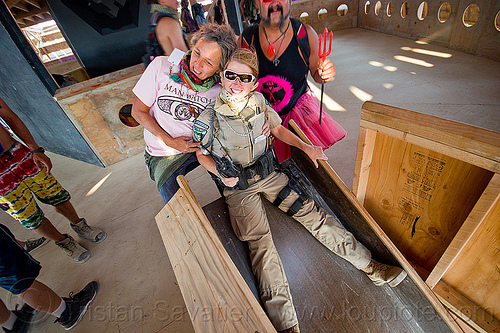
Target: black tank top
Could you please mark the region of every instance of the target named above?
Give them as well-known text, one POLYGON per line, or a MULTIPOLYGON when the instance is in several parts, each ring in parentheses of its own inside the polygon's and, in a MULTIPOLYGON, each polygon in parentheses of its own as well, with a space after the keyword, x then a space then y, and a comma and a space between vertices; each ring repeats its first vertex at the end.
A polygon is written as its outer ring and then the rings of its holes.
MULTIPOLYGON (((256 33, 253 45, 255 45, 259 63, 259 86, 256 90, 261 92, 277 112, 281 115, 287 114, 295 105, 300 97, 308 90, 307 77, 309 70, 299 52, 299 46, 296 38, 292 38, 290 43, 282 55, 278 58, 279 62, 278 66, 274 65, 273 61, 268 60, 264 54, 260 46, 259 34, 256 33)), ((279 44, 275 46, 279 48, 279 44)))

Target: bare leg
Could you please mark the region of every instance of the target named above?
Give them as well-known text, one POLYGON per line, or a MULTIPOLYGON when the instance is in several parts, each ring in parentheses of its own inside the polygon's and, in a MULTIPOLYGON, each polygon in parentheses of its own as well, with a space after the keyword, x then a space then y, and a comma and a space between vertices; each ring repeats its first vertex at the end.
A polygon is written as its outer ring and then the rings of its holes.
POLYGON ((34 280, 33 284, 27 290, 20 294, 20 296, 23 300, 26 303, 38 311, 42 311, 48 313, 52 313, 58 308, 61 303, 61 297, 57 295, 54 291, 44 284, 36 280, 34 280))
POLYGON ((41 224, 35 231, 39 234, 56 242, 59 242, 65 239, 65 235, 64 237, 53 225, 45 216, 41 224))
POLYGON ((61 204, 54 207, 56 211, 64 216, 69 220, 71 224, 75 224, 79 222, 80 219, 76 211, 70 201, 61 204))

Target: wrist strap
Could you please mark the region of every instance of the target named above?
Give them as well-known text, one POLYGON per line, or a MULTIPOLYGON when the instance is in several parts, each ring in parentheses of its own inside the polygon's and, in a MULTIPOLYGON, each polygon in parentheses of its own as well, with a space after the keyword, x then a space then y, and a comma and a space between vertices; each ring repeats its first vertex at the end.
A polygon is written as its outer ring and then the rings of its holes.
POLYGON ((42 147, 40 147, 36 149, 31 151, 32 154, 39 153, 44 153, 45 151, 46 150, 42 147))

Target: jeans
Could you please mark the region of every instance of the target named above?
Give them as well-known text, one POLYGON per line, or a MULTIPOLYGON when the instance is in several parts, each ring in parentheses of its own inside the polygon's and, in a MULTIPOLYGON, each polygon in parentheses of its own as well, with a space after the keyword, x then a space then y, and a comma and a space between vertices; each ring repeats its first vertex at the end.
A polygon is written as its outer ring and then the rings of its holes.
POLYGON ((176 178, 179 175, 185 175, 200 165, 195 154, 194 154, 186 160, 167 180, 159 189, 160 196, 165 204, 173 197, 179 188, 176 178))

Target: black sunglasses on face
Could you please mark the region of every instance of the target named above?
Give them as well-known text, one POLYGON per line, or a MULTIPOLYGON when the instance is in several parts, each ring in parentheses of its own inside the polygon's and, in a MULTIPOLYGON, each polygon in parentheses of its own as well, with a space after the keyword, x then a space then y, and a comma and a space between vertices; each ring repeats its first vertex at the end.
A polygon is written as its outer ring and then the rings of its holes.
POLYGON ((225 78, 230 81, 235 81, 238 77, 241 83, 248 83, 252 82, 255 78, 256 77, 252 74, 243 74, 235 73, 229 70, 225 70, 223 73, 225 78))

